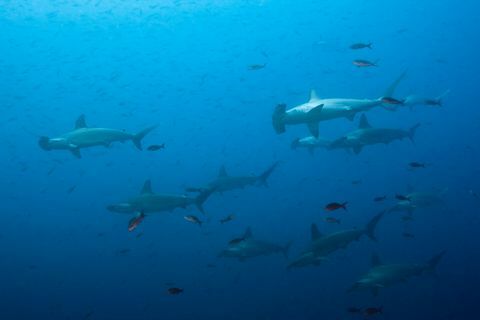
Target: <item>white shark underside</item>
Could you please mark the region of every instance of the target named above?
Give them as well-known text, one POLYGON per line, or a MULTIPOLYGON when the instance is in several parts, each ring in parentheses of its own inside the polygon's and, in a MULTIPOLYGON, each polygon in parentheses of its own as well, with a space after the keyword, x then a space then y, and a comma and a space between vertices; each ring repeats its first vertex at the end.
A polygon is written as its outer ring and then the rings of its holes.
POLYGON ((81 115, 76 121, 74 130, 55 138, 41 137, 39 140, 39 144, 41 148, 48 151, 53 150, 70 150, 76 157, 81 158, 80 149, 97 146, 102 146, 109 147, 114 142, 123 142, 131 140, 138 149, 142 150, 141 140, 151 131, 155 128, 154 126, 146 129, 136 134, 131 134, 121 130, 105 128, 93 128, 87 127, 84 115, 81 115))

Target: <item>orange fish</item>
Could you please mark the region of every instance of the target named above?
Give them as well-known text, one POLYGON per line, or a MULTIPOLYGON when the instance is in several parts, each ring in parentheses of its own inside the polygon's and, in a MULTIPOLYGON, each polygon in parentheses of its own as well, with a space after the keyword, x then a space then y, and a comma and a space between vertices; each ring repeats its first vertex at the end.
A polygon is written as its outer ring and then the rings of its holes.
POLYGON ((144 219, 145 216, 143 212, 142 211, 139 215, 133 218, 129 221, 128 227, 128 231, 131 232, 135 230, 138 226, 144 219))

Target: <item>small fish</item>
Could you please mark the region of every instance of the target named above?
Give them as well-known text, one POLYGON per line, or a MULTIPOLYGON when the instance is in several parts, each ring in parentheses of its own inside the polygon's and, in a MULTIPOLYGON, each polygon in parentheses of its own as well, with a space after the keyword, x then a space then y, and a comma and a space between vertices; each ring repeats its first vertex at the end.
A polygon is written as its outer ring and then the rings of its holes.
POLYGON ((391 97, 383 97, 381 100, 381 102, 385 104, 396 105, 403 105, 404 103, 404 101, 403 100, 399 100, 391 97))
POLYGON ((167 292, 169 293, 167 294, 174 295, 178 295, 182 293, 183 293, 184 290, 182 288, 172 287, 170 288, 168 288, 167 292))
POLYGON ((412 221, 413 219, 414 218, 410 215, 405 215, 401 217, 402 221, 406 222, 408 221, 412 221))
POLYGON ((439 99, 427 99, 423 102, 427 105, 432 106, 442 106, 442 101, 439 99))
POLYGON ((355 307, 350 307, 346 310, 350 313, 361 313, 362 309, 355 307))
POLYGON ((417 162, 411 162, 407 165, 409 165, 409 167, 414 168, 426 168, 426 164, 425 163, 417 162))
POLYGON ((76 185, 72 186, 67 190, 68 195, 69 194, 70 194, 76 189, 76 185))
POLYGON ((83 318, 84 319, 89 319, 94 313, 94 311, 89 311, 88 314, 87 312, 83 318))
POLYGON ((339 219, 332 217, 326 217, 325 220, 326 222, 330 223, 334 224, 332 223, 340 224, 341 221, 339 219))
POLYGON ((165 286, 172 287, 176 284, 173 282, 165 282, 165 284, 164 282, 165 286))
POLYGON ((362 180, 354 180, 350 183, 352 183, 352 185, 358 185, 362 183, 362 180))
POLYGON ((360 67, 374 67, 372 66, 378 67, 377 62, 372 62, 365 60, 357 59, 352 62, 355 66, 360 67))
POLYGON ((383 307, 368 307, 370 308, 366 308, 363 313, 364 313, 365 316, 371 316, 383 313, 383 307))
POLYGON ((414 234, 407 232, 403 232, 402 235, 404 238, 415 238, 414 234))
POLYGON ((402 195, 398 194, 397 193, 395 197, 397 200, 404 201, 410 201, 409 197, 402 195))
POLYGON ((163 143, 159 145, 157 144, 151 145, 146 149, 149 151, 157 151, 165 148, 165 144, 163 143))
POLYGON ((135 217, 130 220, 128 226, 128 231, 131 232, 135 230, 138 226, 144 219, 145 216, 143 212, 141 212, 135 217))
POLYGON ((222 224, 226 223, 235 219, 235 215, 234 214, 230 214, 224 218, 221 219, 220 222, 222 224))
POLYGON ((137 234, 136 237, 137 239, 143 236, 143 232, 141 232, 137 234))
POLYGON ((209 263, 211 264, 207 264, 207 268, 216 268, 216 265, 214 264, 209 263))
POLYGON ((372 49, 372 43, 354 43, 356 44, 352 44, 349 48, 353 50, 363 49, 366 48, 372 49))
POLYGON ((479 194, 478 194, 474 191, 473 190, 469 190, 469 194, 476 198, 480 198, 479 194))
POLYGON ((184 216, 184 219, 189 222, 196 224, 199 224, 197 225, 201 226, 203 222, 197 217, 193 215, 186 215, 188 216, 184 216))
POLYGON ((229 245, 232 245, 237 244, 245 240, 245 238, 243 237, 239 238, 235 238, 229 241, 229 245))
POLYGON ((386 200, 387 196, 386 195, 384 196, 378 196, 373 199, 375 203, 376 202, 381 202, 385 200, 386 200))
POLYGON ((117 251, 116 253, 119 255, 124 255, 128 254, 131 250, 127 248, 126 249, 122 249, 117 251))
POLYGON ((266 67, 266 63, 264 64, 253 64, 248 66, 248 69, 252 71, 258 70, 262 69, 266 67))
POLYGON ((348 211, 346 205, 349 203, 347 202, 341 203, 333 202, 331 203, 330 203, 325 206, 325 210, 328 211, 333 211, 341 208, 345 210, 346 211, 348 211))

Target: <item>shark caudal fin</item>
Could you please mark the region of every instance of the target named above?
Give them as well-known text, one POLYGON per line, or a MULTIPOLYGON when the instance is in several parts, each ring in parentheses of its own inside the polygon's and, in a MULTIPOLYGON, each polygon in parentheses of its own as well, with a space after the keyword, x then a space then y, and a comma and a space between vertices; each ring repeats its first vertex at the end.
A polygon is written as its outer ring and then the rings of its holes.
POLYGON ((142 150, 142 146, 141 142, 142 140, 145 136, 156 128, 156 126, 152 126, 150 127, 145 129, 136 134, 132 137, 132 141, 136 147, 137 149, 142 150))
POLYGON ((385 211, 382 211, 382 212, 373 217, 368 223, 365 228, 365 234, 372 240, 376 242, 377 240, 375 233, 375 230, 378 223, 381 219, 385 213, 385 211))
POLYGON ((417 123, 408 130, 408 138, 413 142, 415 142, 414 138, 415 136, 416 131, 420 125, 421 124, 417 123))
POLYGON ((259 176, 258 176, 257 180, 258 185, 268 187, 268 181, 267 181, 269 177, 275 169, 279 163, 279 161, 278 161, 273 164, 259 176))
POLYGON ((284 119, 286 114, 286 104, 280 104, 275 107, 275 108, 274 112, 272 116, 272 124, 274 129, 277 134, 281 134, 285 132, 286 131, 285 127, 285 123, 284 119))
POLYGON ((289 241, 289 242, 284 245, 286 246, 283 246, 281 251, 285 258, 288 259, 289 257, 289 251, 291 246, 293 242, 294 241, 289 241))
POLYGON ((205 214, 203 207, 204 202, 209 198, 211 194, 215 192, 216 188, 209 188, 207 189, 202 189, 202 190, 199 195, 195 198, 195 204, 200 212, 203 214, 205 214))
POLYGON ((425 270, 430 273, 435 273, 435 270, 440 261, 442 260, 443 256, 446 252, 447 251, 443 251, 438 254, 434 256, 429 260, 428 260, 426 269, 425 270))
POLYGON ((300 138, 296 138, 292 141, 291 145, 291 149, 296 150, 300 145, 300 138))
POLYGON ((53 150, 52 149, 50 145, 50 138, 49 138, 45 136, 41 136, 38 141, 38 145, 44 150, 47 151, 53 150))

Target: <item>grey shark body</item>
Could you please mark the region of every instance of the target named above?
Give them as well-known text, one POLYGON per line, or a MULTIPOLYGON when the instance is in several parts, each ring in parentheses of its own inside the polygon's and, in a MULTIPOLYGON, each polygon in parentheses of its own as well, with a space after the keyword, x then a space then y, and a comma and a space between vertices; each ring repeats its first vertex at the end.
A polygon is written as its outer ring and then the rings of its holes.
POLYGON ((230 243, 226 249, 221 252, 218 256, 228 258, 236 258, 242 261, 252 258, 260 256, 264 256, 269 255, 280 253, 287 257, 290 243, 284 245, 280 245, 268 242, 255 239, 253 236, 250 228, 247 228, 245 234, 240 238, 235 241, 230 243))
POLYGON ((138 149, 142 150, 141 140, 156 127, 153 126, 139 132, 140 133, 134 134, 128 133, 123 130, 104 128, 94 128, 86 126, 85 116, 81 115, 76 121, 74 130, 66 133, 56 138, 42 137, 39 140, 39 144, 41 148, 47 151, 54 150, 70 150, 77 158, 81 158, 80 149, 96 146, 103 146, 108 147, 115 142, 123 142, 131 140, 138 149))
POLYGON ((365 235, 374 241, 377 241, 375 234, 375 230, 378 223, 385 213, 383 212, 373 217, 363 229, 353 229, 340 231, 326 235, 322 235, 315 224, 311 224, 311 244, 302 252, 300 256, 289 264, 287 268, 298 267, 303 267, 311 265, 319 265, 322 261, 326 260, 329 255, 341 249, 345 248, 354 241, 358 241, 361 237, 365 235))
POLYGON ((446 90, 445 92, 440 95, 436 97, 430 97, 419 95, 410 95, 406 97, 403 101, 403 105, 406 106, 411 107, 419 105, 434 106, 442 106, 442 100, 450 91, 451 90, 446 90))
POLYGON ((416 131, 420 124, 413 125, 409 130, 382 128, 374 128, 369 124, 365 114, 362 114, 360 121, 359 128, 332 142, 330 146, 331 149, 343 148, 344 149, 352 149, 356 155, 360 153, 365 146, 377 144, 388 144, 396 140, 402 140, 406 138, 410 139, 413 143, 416 131))
POLYGON ((194 205, 204 214, 203 204, 214 190, 212 189, 205 190, 196 197, 190 197, 186 195, 157 193, 153 193, 150 180, 147 180, 144 185, 139 195, 131 198, 126 201, 107 206, 108 211, 120 213, 131 213, 142 212, 145 214, 160 212, 170 212, 177 208, 181 208, 185 209, 189 206, 194 205))
POLYGON ((332 141, 324 138, 311 136, 307 136, 309 137, 299 138, 295 139, 291 144, 291 148, 295 150, 295 149, 300 148, 306 148, 312 156, 314 154, 314 150, 317 148, 329 148, 332 141))
POLYGON ((268 179, 278 164, 278 162, 276 162, 273 164, 260 175, 244 176, 232 176, 227 173, 225 166, 222 166, 219 171, 217 178, 207 184, 207 186, 203 188, 188 188, 189 191, 196 192, 201 192, 206 189, 212 189, 216 192, 222 193, 228 191, 238 189, 242 189, 248 186, 257 185, 268 186, 268 179))
POLYGON ((441 260, 445 252, 443 252, 435 256, 425 263, 421 264, 382 264, 376 254, 372 258, 372 268, 352 286, 349 291, 353 291, 363 289, 371 290, 374 295, 378 295, 378 291, 383 288, 408 281, 410 278, 430 273, 433 273, 436 267, 441 260))
MULTIPOLYGON (((342 98, 320 99, 314 90, 311 90, 310 98, 308 102, 302 104, 287 110, 286 105, 282 103, 276 107, 272 116, 272 124, 277 134, 285 133, 287 125, 306 124, 309 129, 311 134, 315 137, 319 137, 319 122, 340 118, 346 118, 352 121, 358 112, 364 112, 382 104, 382 97, 377 99, 346 99, 342 98)), ((397 86, 403 78, 404 74, 397 78, 386 91, 384 96, 392 96, 397 86)))

